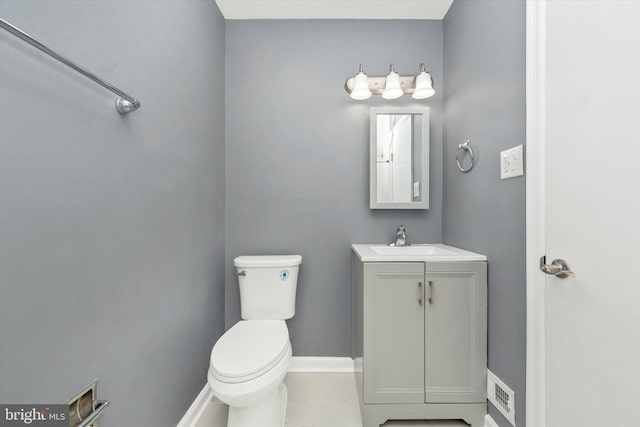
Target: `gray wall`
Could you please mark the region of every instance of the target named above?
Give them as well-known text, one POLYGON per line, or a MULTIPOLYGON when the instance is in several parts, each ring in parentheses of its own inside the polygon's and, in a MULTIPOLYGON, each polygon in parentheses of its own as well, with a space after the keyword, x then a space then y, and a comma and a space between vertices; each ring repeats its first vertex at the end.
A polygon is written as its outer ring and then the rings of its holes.
POLYGON ((100 426, 175 426, 205 382, 210 348, 224 328, 224 22, 213 1, 1 1, 0 15, 141 100, 143 108, 127 117, 118 116, 113 105, 115 96, 1 30, 0 35, 0 401, 20 403, 58 403, 66 400, 97 377, 100 396, 113 402, 101 420, 100 426))
POLYGON ((226 184, 226 327, 239 320, 239 296, 232 264, 233 257, 245 254, 297 253, 303 256, 298 291, 296 316, 288 322, 294 354, 300 356, 348 356, 351 352, 351 323, 350 244, 391 242, 398 224, 406 224, 410 241, 441 242, 442 178, 442 21, 329 21, 227 21, 226 26, 226 184), (370 106, 431 106, 431 209, 424 211, 398 211, 368 210, 368 116, 370 106), (416 102, 406 95, 400 100, 384 101, 379 95, 365 102, 352 101, 344 89, 345 80, 356 73, 360 62, 369 75, 385 75, 392 61, 401 75, 417 73, 420 62, 424 62, 434 77, 438 94, 429 100, 416 102))
MULTIPOLYGON (((445 124, 444 129, 444 193, 443 238, 445 243, 486 254, 489 261, 489 368, 516 391, 516 422, 519 427, 525 426, 525 343, 526 321, 525 280, 525 179, 521 177, 501 181, 499 171, 499 152, 525 142, 525 0, 489 1, 456 0, 444 19, 445 124), (466 175, 458 171, 455 161, 457 145, 470 138, 479 158, 476 167, 466 175)), ((490 404, 490 415, 502 426, 511 425, 490 404)))

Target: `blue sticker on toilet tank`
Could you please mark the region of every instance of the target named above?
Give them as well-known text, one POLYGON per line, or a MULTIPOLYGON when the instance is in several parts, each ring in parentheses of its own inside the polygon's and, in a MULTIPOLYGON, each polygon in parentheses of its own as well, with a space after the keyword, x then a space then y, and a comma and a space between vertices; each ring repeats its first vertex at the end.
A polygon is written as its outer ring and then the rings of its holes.
POLYGON ((283 281, 288 279, 289 275, 289 274, 288 270, 282 270, 280 273, 280 277, 283 281))

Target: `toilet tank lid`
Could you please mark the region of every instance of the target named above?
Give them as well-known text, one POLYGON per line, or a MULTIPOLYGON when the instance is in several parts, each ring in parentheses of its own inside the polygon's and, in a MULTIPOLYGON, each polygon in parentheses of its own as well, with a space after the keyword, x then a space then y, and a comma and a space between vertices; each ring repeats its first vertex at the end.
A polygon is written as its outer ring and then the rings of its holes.
POLYGON ((249 268, 254 267, 287 267, 300 265, 302 261, 302 257, 299 255, 271 255, 267 256, 239 256, 234 259, 234 265, 237 267, 249 268))

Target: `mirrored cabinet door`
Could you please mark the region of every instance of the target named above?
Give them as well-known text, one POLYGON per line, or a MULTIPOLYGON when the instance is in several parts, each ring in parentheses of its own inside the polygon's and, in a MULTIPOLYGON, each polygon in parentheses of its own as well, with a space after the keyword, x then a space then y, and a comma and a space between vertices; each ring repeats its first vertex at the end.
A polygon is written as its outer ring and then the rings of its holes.
POLYGON ((428 191, 429 125, 429 108, 371 108, 370 119, 370 209, 427 209, 429 205, 428 191))

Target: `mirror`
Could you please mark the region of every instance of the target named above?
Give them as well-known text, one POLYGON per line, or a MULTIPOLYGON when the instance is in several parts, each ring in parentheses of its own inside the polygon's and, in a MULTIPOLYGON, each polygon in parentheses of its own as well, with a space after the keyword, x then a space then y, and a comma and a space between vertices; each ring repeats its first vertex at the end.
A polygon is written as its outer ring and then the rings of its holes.
POLYGON ((370 209, 429 209, 429 108, 377 108, 370 109, 370 209))

